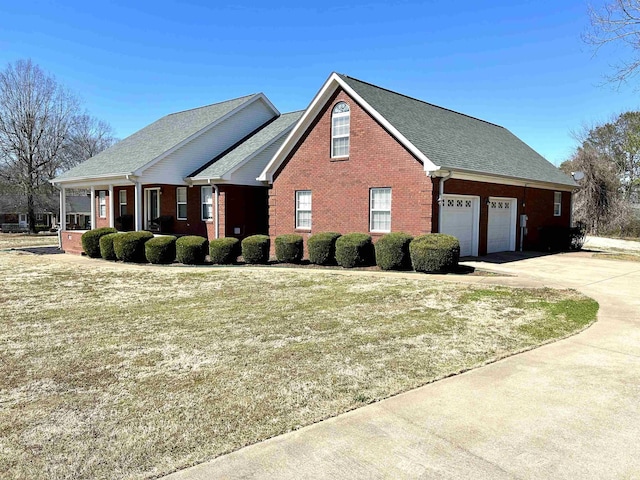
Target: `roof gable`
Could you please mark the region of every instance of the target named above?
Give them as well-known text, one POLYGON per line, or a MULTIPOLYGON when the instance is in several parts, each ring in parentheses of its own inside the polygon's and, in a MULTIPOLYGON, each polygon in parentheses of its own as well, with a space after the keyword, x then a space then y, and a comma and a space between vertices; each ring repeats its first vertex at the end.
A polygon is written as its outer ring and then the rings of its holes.
POLYGON ((329 78, 315 97, 290 135, 261 174, 259 180, 271 182, 275 173, 312 123, 328 99, 337 89, 342 88, 348 94, 421 162, 426 172, 455 171, 486 176, 496 176, 514 179, 523 182, 531 181, 566 186, 575 186, 575 182, 506 129, 497 125, 434 105, 343 75, 334 73, 329 78))
MULTIPOLYGON (((223 179, 241 166, 246 164, 259 153, 279 139, 284 140, 284 136, 290 131, 302 115, 302 111, 283 114, 264 125, 215 158, 210 162, 190 175, 192 180, 223 179)), ((260 172, 258 169, 253 176, 257 177, 260 172)))
POLYGON ((277 111, 262 94, 254 94, 235 99, 167 115, 140 130, 93 157, 57 177, 54 182, 72 179, 132 174, 144 169, 187 142, 208 130, 215 124, 235 111, 260 98, 265 100, 277 114, 277 111))

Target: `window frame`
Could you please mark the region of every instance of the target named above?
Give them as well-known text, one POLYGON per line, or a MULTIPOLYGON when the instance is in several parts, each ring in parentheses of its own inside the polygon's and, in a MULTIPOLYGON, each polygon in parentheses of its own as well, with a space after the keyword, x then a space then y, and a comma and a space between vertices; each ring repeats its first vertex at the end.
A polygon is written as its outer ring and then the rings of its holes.
POLYGON ((331 158, 348 158, 350 153, 350 107, 345 101, 341 101, 333 105, 331 117, 331 158), (335 122, 336 119, 344 118, 347 117, 347 133, 342 135, 336 135, 335 131, 336 127, 335 122), (337 155, 335 152, 335 139, 347 138, 346 154, 337 155), (336 109, 342 105, 346 106, 347 110, 340 112, 336 112, 336 109))
POLYGON ((295 228, 298 230, 312 230, 312 190, 296 190, 295 193, 295 228), (308 194, 309 202, 308 209, 300 209, 300 200, 301 194, 308 194), (300 221, 300 213, 306 213, 307 211, 309 214, 309 222, 308 226, 302 225, 300 221))
POLYGON ((554 216, 561 216, 562 212, 562 192, 560 192, 556 191, 555 193, 554 191, 554 199, 553 212, 554 216))
POLYGON ((187 220, 188 211, 187 210, 187 203, 188 199, 187 194, 187 187, 176 187, 176 220, 187 220), (184 205, 185 214, 183 218, 180 215, 180 205, 184 205), (181 202, 179 193, 181 190, 184 191, 184 201, 181 202))
POLYGON ((369 228, 371 233, 387 233, 391 232, 392 218, 392 187, 373 187, 369 189, 369 209, 370 217, 369 228), (388 212, 389 216, 389 226, 388 230, 378 229, 374 228, 374 212, 388 212), (374 192, 380 192, 383 191, 389 191, 389 199, 388 208, 383 209, 381 208, 374 208, 374 192))
POLYGON ((118 193, 119 207, 119 213, 121 217, 127 214, 126 212, 127 208, 127 193, 125 189, 121 189, 118 193), (124 202, 123 199, 123 193, 124 195, 124 202), (123 206, 124 208, 124 213, 123 210, 123 206))
POLYGON ((201 221, 208 221, 213 220, 213 214, 214 216, 213 207, 213 186, 201 186, 201 221), (204 213, 204 209, 205 205, 210 206, 211 212, 211 217, 205 217, 204 213), (206 201, 205 191, 209 190, 209 201, 206 201))
POLYGON ((107 212, 106 191, 102 190, 101 189, 98 193, 98 197, 99 201, 98 203, 99 217, 102 218, 106 218, 107 216, 107 212))

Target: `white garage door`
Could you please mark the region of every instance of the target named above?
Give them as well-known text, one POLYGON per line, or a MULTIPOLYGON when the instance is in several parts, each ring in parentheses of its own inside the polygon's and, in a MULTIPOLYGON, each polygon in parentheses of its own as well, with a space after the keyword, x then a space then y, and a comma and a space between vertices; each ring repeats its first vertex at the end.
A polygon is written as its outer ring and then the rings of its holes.
POLYGON ((477 240, 478 236, 478 197, 462 196, 444 195, 444 202, 442 208, 442 215, 441 219, 440 232, 455 236, 460 241, 460 256, 477 256, 478 252, 477 240))
POLYGON ((489 199, 487 238, 487 252, 489 253, 515 250, 515 225, 517 210, 515 199, 509 198, 492 198, 489 199))

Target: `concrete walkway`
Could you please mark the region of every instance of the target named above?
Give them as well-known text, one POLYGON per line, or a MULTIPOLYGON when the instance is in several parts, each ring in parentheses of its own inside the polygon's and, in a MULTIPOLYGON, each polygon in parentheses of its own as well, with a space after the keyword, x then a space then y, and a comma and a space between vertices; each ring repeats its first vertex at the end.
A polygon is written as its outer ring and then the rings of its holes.
MULTIPOLYGON (((599 321, 581 334, 421 388, 240 450, 165 478, 174 480, 271 478, 284 479, 468 478, 479 479, 543 478, 566 479, 592 478, 605 479, 640 478, 640 263, 593 259, 590 254, 573 253, 560 255, 531 257, 517 254, 487 257, 467 264, 512 274, 524 284, 575 288, 600 301, 599 321)), ((494 283, 494 277, 485 277, 486 282, 494 283)))

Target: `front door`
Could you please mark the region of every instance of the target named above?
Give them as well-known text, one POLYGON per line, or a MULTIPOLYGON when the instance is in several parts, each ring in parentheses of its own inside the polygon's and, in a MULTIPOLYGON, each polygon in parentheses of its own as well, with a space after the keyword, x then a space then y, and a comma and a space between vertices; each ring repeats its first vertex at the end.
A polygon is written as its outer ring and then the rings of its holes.
POLYGON ((152 221, 156 219, 160 216, 160 193, 159 188, 153 188, 151 189, 145 189, 145 229, 150 229, 152 221))
POLYGON ((19 226, 22 228, 26 228, 27 226, 27 215, 25 214, 19 214, 19 226))

